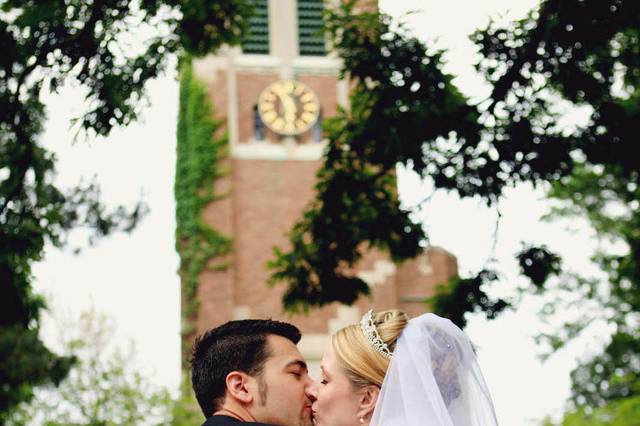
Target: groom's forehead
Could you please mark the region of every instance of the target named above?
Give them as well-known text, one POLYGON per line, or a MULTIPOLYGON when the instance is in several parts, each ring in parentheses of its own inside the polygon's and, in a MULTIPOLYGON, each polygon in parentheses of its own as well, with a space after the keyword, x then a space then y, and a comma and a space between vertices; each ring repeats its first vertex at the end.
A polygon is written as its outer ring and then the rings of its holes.
POLYGON ((305 362, 296 345, 290 340, 281 336, 275 335, 269 335, 267 339, 270 351, 270 359, 279 364, 283 367, 291 365, 297 365, 306 369, 307 367, 305 362))

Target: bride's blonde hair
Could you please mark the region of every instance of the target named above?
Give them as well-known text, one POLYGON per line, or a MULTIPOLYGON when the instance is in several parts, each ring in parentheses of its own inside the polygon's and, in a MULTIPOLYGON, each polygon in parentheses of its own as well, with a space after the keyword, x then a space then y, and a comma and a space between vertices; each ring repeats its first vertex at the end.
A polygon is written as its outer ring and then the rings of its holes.
MULTIPOLYGON (((350 381, 356 387, 361 387, 372 384, 381 386, 389 364, 390 360, 375 350, 364 334, 359 323, 345 327, 339 331, 332 337, 332 344, 340 362, 345 370, 350 381)), ((394 309, 378 312, 372 315, 373 322, 382 341, 387 344, 388 348, 393 352, 398 337, 409 321, 408 316, 400 310, 394 309)))

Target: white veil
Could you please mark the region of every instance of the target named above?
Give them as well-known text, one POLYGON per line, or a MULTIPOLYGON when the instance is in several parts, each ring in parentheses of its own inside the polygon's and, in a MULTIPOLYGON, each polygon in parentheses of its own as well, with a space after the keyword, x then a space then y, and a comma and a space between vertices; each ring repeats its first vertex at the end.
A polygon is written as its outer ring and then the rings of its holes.
POLYGON ((490 395, 482 375, 471 344, 466 335, 449 320, 433 314, 426 314, 410 320, 398 339, 390 364, 383 383, 370 426, 493 426, 498 425, 490 395))

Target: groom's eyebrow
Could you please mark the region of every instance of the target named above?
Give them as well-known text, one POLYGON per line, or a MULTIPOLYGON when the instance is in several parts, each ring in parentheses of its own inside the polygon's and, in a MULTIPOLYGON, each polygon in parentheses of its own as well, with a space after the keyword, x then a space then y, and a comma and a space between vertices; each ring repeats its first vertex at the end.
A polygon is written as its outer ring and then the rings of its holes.
POLYGON ((288 362, 285 368, 288 368, 292 366, 297 366, 306 371, 308 370, 308 368, 306 362, 302 360, 293 360, 293 361, 288 362))

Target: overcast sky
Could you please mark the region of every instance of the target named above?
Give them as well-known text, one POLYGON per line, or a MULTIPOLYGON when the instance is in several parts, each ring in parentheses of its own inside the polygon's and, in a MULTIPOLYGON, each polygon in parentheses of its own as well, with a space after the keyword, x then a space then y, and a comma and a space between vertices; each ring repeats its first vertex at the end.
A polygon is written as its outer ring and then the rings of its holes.
MULTIPOLYGON (((70 249, 47 251, 45 260, 35 267, 36 289, 46 295, 52 312, 45 317, 45 338, 55 346, 56 324, 92 307, 114 319, 120 341, 134 340, 139 362, 153 372, 152 381, 175 389, 179 380, 179 281, 176 273, 179 260, 174 248, 175 225, 173 191, 178 84, 172 73, 150 84, 149 91, 152 108, 145 110, 143 120, 122 131, 114 131, 108 139, 70 144, 69 119, 82 112, 82 90, 66 87, 60 95, 48 99, 49 118, 43 138, 44 144, 56 152, 59 183, 65 187, 96 175, 102 186, 104 200, 112 204, 133 204, 142 194, 152 211, 132 235, 115 235, 74 256, 70 249)), ((590 334, 541 364, 536 357, 543 349, 535 345, 532 338, 543 326, 535 314, 543 300, 528 298, 517 313, 509 312, 490 323, 474 315, 466 331, 479 348, 480 362, 493 395, 500 423, 506 425, 533 425, 546 414, 561 414, 569 391, 569 372, 575 364, 575 357, 599 346, 602 330, 592 330, 590 334)), ((486 24, 489 17, 510 12, 510 17, 521 17, 537 2, 530 0, 437 1, 415 0, 390 0, 381 2, 381 8, 399 16, 410 10, 423 10, 408 17, 407 21, 417 34, 437 47, 448 48, 446 70, 459 76, 455 81, 464 93, 472 97, 486 96, 489 89, 473 71, 474 50, 467 38, 475 29, 486 24)), ((589 267, 587 260, 595 247, 592 234, 586 226, 578 222, 544 223, 538 220, 549 208, 541 190, 521 187, 509 191, 500 207, 502 217, 495 253, 504 278, 494 294, 509 294, 508 290, 525 283, 518 275, 513 256, 520 248, 520 241, 544 243, 565 256, 565 264, 582 271, 589 267)), ((452 194, 437 193, 426 206, 421 217, 427 227, 432 244, 446 248, 457 256, 462 275, 474 273, 486 265, 492 249, 496 210, 487 208, 477 200, 460 200, 452 194)), ((432 191, 414 176, 400 172, 400 192, 405 203, 412 205, 432 191)), ((575 121, 584 118, 576 111, 575 121)))

